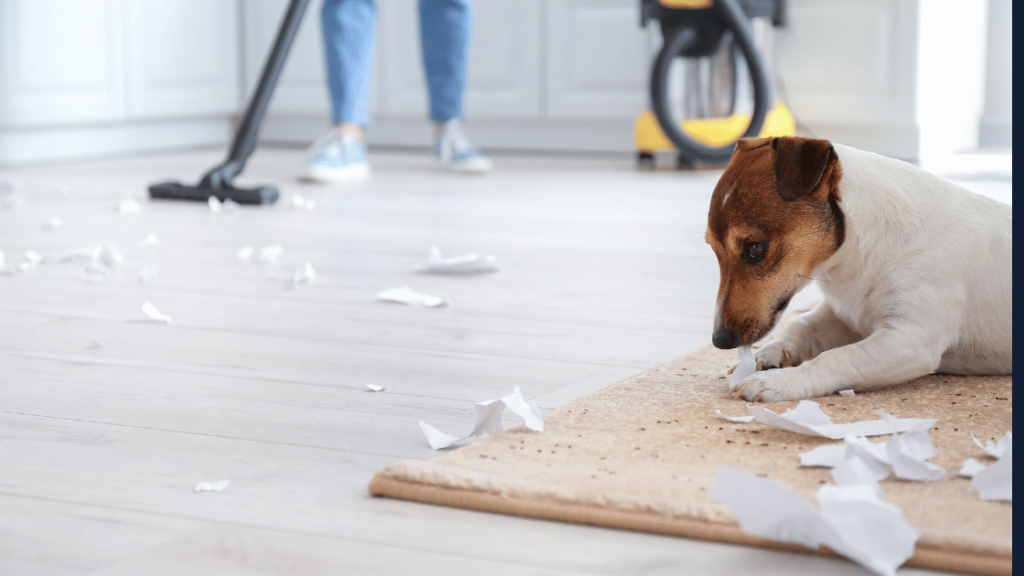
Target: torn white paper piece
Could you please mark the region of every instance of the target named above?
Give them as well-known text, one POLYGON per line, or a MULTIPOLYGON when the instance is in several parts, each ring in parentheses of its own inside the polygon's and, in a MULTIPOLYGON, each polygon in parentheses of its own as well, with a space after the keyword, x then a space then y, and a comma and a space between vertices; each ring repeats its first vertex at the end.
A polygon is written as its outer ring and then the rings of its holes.
POLYGON ((971 436, 975 444, 977 445, 988 454, 996 458, 1001 458, 1007 449, 1009 449, 1012 445, 1012 432, 1008 432, 996 442, 990 440, 986 440, 985 444, 981 444, 972 431, 971 436))
POLYGON ((171 318, 161 313, 149 302, 145 302, 141 310, 151 319, 157 322, 161 322, 167 324, 171 323, 171 318))
POLYGON ((143 248, 147 248, 155 246, 158 244, 158 236, 154 233, 150 233, 146 238, 141 241, 140 246, 143 248))
POLYGON ((931 425, 922 424, 903 433, 893 435, 886 444, 888 457, 895 476, 903 480, 924 481, 937 481, 945 478, 946 472, 941 466, 925 461, 935 456, 938 452, 930 439, 929 432, 931 425))
POLYGON ((94 339, 93 339, 88 349, 96 350, 99 349, 103 349, 104 347, 100 342, 94 339))
POLYGON ((383 386, 371 384, 366 384, 367 387, 370 391, 377 392, 383 391, 385 389, 383 386))
POLYGON ((846 397, 850 397, 855 396, 855 391, 852 389, 846 389, 844 390, 839 390, 838 393, 842 396, 846 397))
POLYGON ((110 268, 115 267, 123 261, 123 256, 117 247, 112 245, 105 245, 102 246, 98 256, 99 261, 110 268))
POLYGON ((444 274, 476 274, 494 272, 499 269, 496 263, 496 257, 492 255, 484 256, 476 252, 444 258, 439 249, 435 246, 430 249, 428 256, 428 263, 418 266, 417 271, 425 273, 444 274))
POLYGON ((260 250, 258 258, 260 262, 271 262, 278 258, 283 251, 283 246, 278 244, 265 247, 260 250))
POLYGON ((440 297, 415 292, 406 287, 393 288, 380 292, 376 295, 378 299, 391 302, 395 302, 410 305, 419 305, 427 307, 441 307, 448 304, 447 300, 440 297))
POLYGON ((140 212, 141 207, 140 203, 130 194, 127 193, 123 194, 118 202, 118 212, 123 215, 128 214, 136 214, 140 212))
POLYGON ((309 262, 305 262, 303 266, 296 270, 292 278, 293 284, 307 283, 312 284, 315 280, 317 274, 309 262))
POLYGON ((771 540, 801 544, 815 550, 821 544, 883 576, 895 576, 895 570, 913 555, 915 544, 920 535, 907 521, 900 508, 881 499, 874 487, 866 485, 823 485, 818 489, 816 497, 820 511, 816 512, 805 499, 789 488, 767 478, 761 478, 744 470, 725 467, 718 467, 718 484, 710 496, 726 505, 734 515, 745 532, 771 540))
POLYGON ((246 245, 236 253, 237 257, 243 260, 247 260, 251 258, 254 253, 254 247, 246 245))
POLYGON ((43 223, 44 230, 53 231, 58 229, 62 227, 64 223, 62 219, 55 217, 50 217, 47 221, 43 223))
POLYGON ((428 442, 434 450, 445 448, 459 441, 478 436, 495 434, 503 431, 501 420, 505 408, 524 419, 524 424, 530 429, 536 431, 543 431, 543 416, 538 406, 527 402, 517 385, 514 390, 499 398, 480 402, 474 404, 475 422, 473 430, 467 435, 460 438, 442 432, 420 420, 419 424, 428 442))
POLYGON ((466 438, 458 438, 442 432, 422 421, 417 421, 423 433, 432 449, 437 450, 448 447, 455 443, 466 438))
POLYGON ((1012 501, 1012 449, 1008 449, 1003 456, 994 463, 977 472, 972 479, 971 484, 978 492, 979 498, 983 500, 991 500, 1012 501))
POLYGON ((2 251, 0 251, 0 269, 4 269, 5 267, 5 260, 4 255, 2 251))
POLYGON ((309 210, 314 210, 316 206, 316 202, 314 200, 308 199, 298 193, 294 193, 291 198, 293 206, 297 208, 309 210))
POLYGON ((151 283, 157 280, 157 271, 144 268, 140 270, 139 277, 139 281, 142 283, 151 283))
POLYGON ((968 478, 972 478, 979 472, 985 469, 986 465, 973 458, 967 458, 962 465, 961 469, 959 471, 959 475, 968 478))
POLYGON ((42 255, 35 251, 30 249, 24 251, 24 256, 26 260, 31 266, 35 266, 40 264, 43 260, 42 255))
POLYGON ((97 261, 90 261, 85 264, 83 271, 83 279, 88 282, 102 282, 109 274, 109 269, 97 261))
POLYGON ((198 493, 201 492, 220 492, 227 488, 230 484, 230 480, 223 480, 215 482, 198 482, 194 488, 194 492, 198 493))
POLYGON ((736 423, 748 423, 754 420, 754 416, 750 415, 746 416, 728 416, 724 414, 718 409, 716 409, 716 414, 722 418, 728 421, 736 423))
POLYGON ((239 204, 228 197, 221 203, 216 196, 210 196, 208 199, 208 205, 212 213, 232 213, 237 212, 239 208, 239 204))
POLYGON ((972 478, 971 484, 978 492, 979 498, 983 500, 997 500, 1012 501, 1012 433, 1008 432, 1005 436, 995 443, 988 441, 983 445, 971 434, 975 442, 990 455, 997 458, 995 463, 987 466, 973 458, 968 458, 963 464, 959 472, 960 475, 972 478))
POLYGON ((888 476, 888 470, 883 470, 880 474, 876 464, 870 464, 863 458, 855 454, 849 456, 838 466, 831 469, 831 475, 836 485, 843 486, 857 485, 870 487, 881 498, 882 492, 878 482, 888 476))
POLYGON ((807 400, 801 400, 796 408, 790 409, 780 415, 760 406, 748 404, 748 408, 758 422, 774 427, 797 433, 834 439, 841 439, 847 436, 872 436, 904 432, 919 426, 924 426, 926 421, 929 428, 936 420, 909 418, 890 420, 883 419, 862 421, 842 424, 832 424, 831 418, 821 411, 818 403, 807 400))
POLYGON ((730 378, 729 386, 730 390, 734 389, 739 382, 752 375, 756 372, 756 362, 752 353, 752 348, 749 346, 742 346, 738 348, 738 354, 741 362, 736 366, 730 378))

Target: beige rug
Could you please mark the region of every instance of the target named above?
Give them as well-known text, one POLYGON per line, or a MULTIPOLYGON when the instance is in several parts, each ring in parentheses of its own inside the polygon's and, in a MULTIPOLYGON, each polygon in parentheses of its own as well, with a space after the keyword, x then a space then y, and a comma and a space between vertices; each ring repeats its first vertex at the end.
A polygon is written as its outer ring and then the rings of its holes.
MULTIPOLYGON (((482 440, 429 461, 404 461, 379 471, 369 485, 371 494, 484 511, 805 552, 807 548, 767 541, 743 533, 726 507, 708 497, 716 484, 715 467, 726 465, 765 475, 793 488, 812 502, 818 485, 832 480, 828 469, 800 467, 798 454, 830 441, 771 428, 758 423, 733 424, 716 417, 715 408, 729 415, 747 414, 744 402, 727 397, 725 373, 737 354, 708 347, 571 403, 546 415, 544 433, 533 432, 522 426, 482 440)), ((900 506, 921 535, 915 555, 906 565, 956 572, 999 575, 1012 573, 1012 504, 980 501, 968 480, 956 475, 966 457, 990 461, 971 439, 971 431, 981 439, 997 439, 1012 428, 1012 377, 961 377, 934 375, 882 391, 815 399, 835 423, 877 418, 878 408, 902 417, 938 418, 931 437, 939 452, 931 461, 947 470, 947 480, 931 483, 887 479, 881 483, 886 500, 900 506)), ((796 405, 794 401, 766 405, 778 413, 796 405)), ((823 547, 816 553, 833 554, 823 547)))

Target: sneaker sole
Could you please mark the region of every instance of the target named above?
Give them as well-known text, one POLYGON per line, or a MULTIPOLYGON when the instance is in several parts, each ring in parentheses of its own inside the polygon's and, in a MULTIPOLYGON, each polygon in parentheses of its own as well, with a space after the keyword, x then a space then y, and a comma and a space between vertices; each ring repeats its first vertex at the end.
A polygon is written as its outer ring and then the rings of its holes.
POLYGON ((368 164, 359 164, 343 168, 317 167, 306 167, 300 176, 300 180, 307 181, 325 183, 335 183, 363 179, 367 178, 370 174, 370 168, 368 164))
POLYGON ((466 173, 481 174, 491 171, 493 167, 491 160, 487 158, 475 158, 455 163, 446 163, 439 160, 441 166, 445 169, 461 173, 466 173))

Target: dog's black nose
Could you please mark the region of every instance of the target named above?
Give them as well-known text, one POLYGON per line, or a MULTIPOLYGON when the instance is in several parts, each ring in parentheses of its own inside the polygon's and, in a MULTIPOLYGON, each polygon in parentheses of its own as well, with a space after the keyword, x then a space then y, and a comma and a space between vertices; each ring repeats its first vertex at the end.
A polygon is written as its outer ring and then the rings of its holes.
POLYGON ((719 328, 714 330, 712 338, 712 342, 715 347, 721 349, 732 349, 736 347, 738 343, 735 334, 732 330, 724 328, 719 328))

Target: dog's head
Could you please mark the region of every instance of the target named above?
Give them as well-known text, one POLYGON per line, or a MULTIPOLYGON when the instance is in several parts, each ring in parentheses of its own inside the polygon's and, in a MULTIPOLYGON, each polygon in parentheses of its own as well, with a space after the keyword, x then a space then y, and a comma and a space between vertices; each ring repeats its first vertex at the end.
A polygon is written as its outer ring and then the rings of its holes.
POLYGON ((843 215, 839 208, 840 163, 829 141, 794 137, 740 139, 733 155, 712 196, 706 238, 718 258, 720 279, 712 341, 717 348, 727 349, 749 345, 764 337, 775 325, 794 294, 807 283, 812 270, 838 250, 845 237, 843 215))

